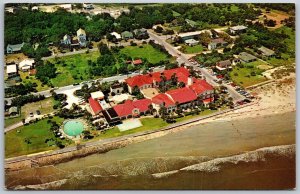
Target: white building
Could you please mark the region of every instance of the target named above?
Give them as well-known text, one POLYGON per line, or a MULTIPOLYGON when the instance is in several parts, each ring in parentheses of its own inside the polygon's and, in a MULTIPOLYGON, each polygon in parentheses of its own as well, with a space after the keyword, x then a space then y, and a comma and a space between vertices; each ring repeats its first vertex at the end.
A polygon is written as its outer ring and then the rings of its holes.
POLYGON ((11 64, 13 65, 7 65, 7 69, 6 69, 8 77, 11 78, 9 77, 13 77, 17 75, 17 65, 15 64, 11 64))
POLYGON ((116 39, 120 40, 121 38, 121 34, 120 34, 116 32, 111 32, 113 33, 109 33, 117 38, 116 39))
POLYGON ((102 91, 96 91, 98 92, 93 92, 91 93, 91 97, 96 100, 100 100, 104 99, 104 95, 102 91))
POLYGON ((21 61, 18 66, 18 68, 24 72, 30 70, 33 66, 35 61, 33 60, 35 59, 26 59, 22 61, 21 61))
POLYGON ((200 43, 198 42, 200 41, 196 41, 195 39, 187 39, 189 40, 185 40, 185 43, 190 46, 194 46, 200 43))

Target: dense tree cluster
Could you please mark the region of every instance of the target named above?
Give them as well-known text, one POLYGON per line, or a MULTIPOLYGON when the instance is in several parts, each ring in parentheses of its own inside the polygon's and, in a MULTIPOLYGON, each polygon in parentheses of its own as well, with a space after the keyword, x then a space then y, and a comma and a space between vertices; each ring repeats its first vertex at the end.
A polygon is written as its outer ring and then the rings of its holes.
POLYGON ((37 84, 35 83, 28 82, 28 83, 16 85, 6 88, 5 89, 5 97, 9 97, 19 95, 25 95, 31 92, 36 92, 37 90, 36 91, 37 84))
POLYGON ((37 70, 36 77, 41 80, 42 83, 47 84, 51 78, 55 78, 56 76, 56 69, 55 65, 51 63, 48 60, 44 65, 40 65, 36 67, 37 70))
POLYGON ((31 95, 26 95, 17 97, 12 99, 12 106, 22 106, 27 103, 35 102, 40 101, 45 99, 45 96, 43 95, 35 95, 29 94, 31 95))
POLYGON ((295 4, 291 3, 261 3, 257 4, 254 4, 255 6, 260 7, 266 9, 274 9, 286 12, 295 12, 295 4))

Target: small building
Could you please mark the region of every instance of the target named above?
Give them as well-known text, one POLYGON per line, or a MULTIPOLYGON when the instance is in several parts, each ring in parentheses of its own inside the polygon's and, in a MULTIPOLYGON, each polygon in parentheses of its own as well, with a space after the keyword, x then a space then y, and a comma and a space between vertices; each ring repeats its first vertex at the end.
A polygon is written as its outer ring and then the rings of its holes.
POLYGON ((36 75, 37 71, 36 69, 30 69, 29 72, 30 77, 31 76, 36 75))
POLYGON ((96 91, 98 92, 93 92, 91 93, 91 97, 95 100, 100 100, 104 99, 104 95, 102 91, 96 91))
POLYGON ((261 46, 258 50, 260 51, 260 55, 261 54, 264 56, 268 57, 272 57, 276 54, 275 53, 274 51, 263 46, 261 46))
POLYGON ((132 63, 134 65, 140 65, 144 62, 140 59, 135 59, 137 60, 133 60, 132 63))
POLYGON ((72 37, 67 34, 63 37, 62 44, 69 45, 71 45, 71 41, 72 39, 70 38, 72 37))
POLYGON ((12 107, 10 107, 8 111, 9 116, 14 116, 18 115, 18 107, 14 106, 12 107))
POLYGON ((219 47, 222 47, 227 45, 227 44, 226 40, 225 42, 223 38, 218 38, 216 39, 212 39, 211 41, 207 46, 209 50, 213 50, 219 47))
POLYGON ((72 4, 61 4, 63 5, 59 5, 59 7, 68 11, 71 11, 72 9, 72 4))
POLYGON ((229 30, 231 34, 235 35, 246 32, 247 27, 242 25, 237 26, 231 27, 230 26, 229 30))
POLYGON ((31 11, 38 11, 39 9, 39 7, 37 6, 33 6, 31 9, 31 11))
POLYGON ((196 40, 198 36, 202 33, 208 32, 210 35, 211 37, 212 35, 212 34, 210 30, 204 30, 200 31, 196 31, 192 32, 181 33, 177 35, 182 38, 184 41, 190 39, 195 39, 196 37, 196 40))
POLYGON ((6 50, 7 54, 17 53, 21 51, 21 50, 24 45, 24 43, 20 43, 22 44, 13 44, 15 45, 9 44, 7 45, 7 49, 6 50))
POLYGON ((119 40, 123 37, 120 36, 122 35, 116 32, 111 32, 113 33, 109 33, 113 36, 115 36, 117 40, 119 40))
POLYGON ((89 104, 93 114, 91 115, 97 115, 103 110, 101 106, 97 100, 92 98, 91 96, 88 100, 89 104))
POLYGON ((85 47, 86 47, 86 39, 87 41, 86 37, 86 33, 83 29, 79 28, 81 29, 77 30, 77 35, 78 41, 80 45, 80 46, 85 47))
POLYGON ((110 92, 115 94, 119 94, 123 93, 123 89, 124 91, 123 86, 121 83, 117 82, 115 83, 113 83, 110 88, 110 92))
POLYGON ((142 29, 136 29, 133 31, 135 38, 140 39, 144 39, 148 38, 148 33, 146 29, 144 28, 140 28, 142 29))
POLYGON ((247 63, 252 62, 257 60, 257 57, 254 56, 250 54, 245 52, 241 52, 238 56, 239 59, 243 62, 247 63))
POLYGON ((22 70, 23 72, 28 71, 32 68, 34 67, 34 63, 35 63, 34 59, 26 59, 22 61, 21 61, 18 66, 19 70, 22 70))
POLYGON ((189 19, 185 19, 185 22, 191 26, 192 28, 193 26, 193 28, 198 26, 198 23, 194 21, 189 19))
POLYGON ((93 4, 83 3, 83 8, 88 10, 93 9, 94 9, 94 8, 93 4))
POLYGON ((6 69, 8 77, 9 78, 11 78, 17 76, 18 72, 17 69, 17 65, 15 64, 11 64, 13 65, 7 65, 6 69))
POLYGON ((121 35, 122 39, 126 40, 134 38, 133 37, 133 33, 132 33, 128 31, 125 31, 121 33, 121 35))
POLYGON ((114 103, 117 104, 118 104, 127 100, 131 100, 134 98, 129 94, 123 93, 125 94, 120 94, 116 95, 109 99, 109 101, 114 103))
POLYGON ((112 108, 108 108, 110 109, 107 109, 103 111, 103 115, 108 123, 109 123, 110 126, 113 126, 121 123, 120 118, 119 119, 117 112, 112 108))
POLYGON ((187 44, 189 46, 194 46, 200 43, 198 42, 200 41, 196 41, 195 39, 189 39, 184 41, 186 45, 187 44))
POLYGON ((223 71, 229 69, 230 69, 233 67, 231 66, 232 64, 230 60, 223 60, 225 61, 220 61, 216 63, 216 67, 219 71, 223 71))

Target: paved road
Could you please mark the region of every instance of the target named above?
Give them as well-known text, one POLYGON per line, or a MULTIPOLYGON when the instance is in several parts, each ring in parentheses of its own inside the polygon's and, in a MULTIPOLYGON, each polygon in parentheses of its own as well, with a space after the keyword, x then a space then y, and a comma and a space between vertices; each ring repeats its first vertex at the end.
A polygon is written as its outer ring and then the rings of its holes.
MULTIPOLYGON (((218 86, 220 85, 213 80, 217 80, 216 76, 212 75, 206 68, 201 68, 195 65, 188 61, 189 57, 183 53, 174 48, 172 45, 166 42, 165 37, 161 37, 152 32, 152 30, 148 30, 149 35, 151 39, 155 41, 157 43, 164 46, 166 49, 172 56, 177 57, 177 62, 180 64, 185 63, 185 66, 189 66, 194 67, 195 70, 199 70, 205 78, 207 82, 214 86, 218 86)), ((244 99, 245 97, 238 93, 232 86, 228 85, 223 85, 227 87, 230 95, 232 97, 234 102, 244 99)))

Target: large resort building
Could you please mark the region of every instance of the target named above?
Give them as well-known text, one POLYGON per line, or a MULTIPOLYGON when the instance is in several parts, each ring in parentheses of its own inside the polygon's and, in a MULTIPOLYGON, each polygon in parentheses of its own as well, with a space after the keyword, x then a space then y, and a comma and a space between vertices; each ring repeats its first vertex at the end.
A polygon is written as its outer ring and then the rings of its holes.
MULTIPOLYGON (((94 115, 102 112, 105 117, 115 122, 117 118, 120 119, 125 119, 148 114, 151 109, 158 114, 161 108, 165 107, 168 113, 174 112, 178 108, 186 109, 196 105, 202 105, 206 106, 210 103, 214 101, 214 88, 204 80, 194 78, 190 75, 189 70, 183 67, 167 70, 161 72, 157 72, 131 77, 125 80, 128 86, 129 93, 132 94, 134 88, 136 87, 142 90, 146 90, 150 88, 157 91, 161 81, 171 81, 175 74, 178 84, 183 81, 184 85, 181 87, 176 87, 165 92, 158 92, 153 95, 145 96, 145 99, 133 100, 129 99, 124 101, 124 103, 114 105, 112 108, 108 108, 102 107, 101 100, 92 97, 89 99, 89 103, 94 115)), ((115 87, 116 83, 112 86, 115 87)), ((110 90, 113 91, 114 87, 110 90)))

